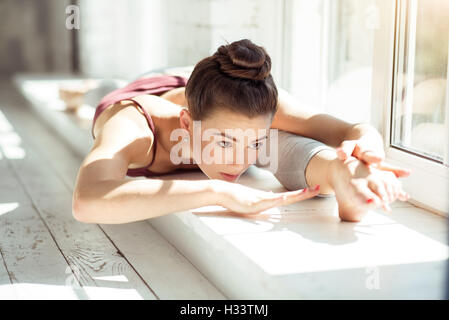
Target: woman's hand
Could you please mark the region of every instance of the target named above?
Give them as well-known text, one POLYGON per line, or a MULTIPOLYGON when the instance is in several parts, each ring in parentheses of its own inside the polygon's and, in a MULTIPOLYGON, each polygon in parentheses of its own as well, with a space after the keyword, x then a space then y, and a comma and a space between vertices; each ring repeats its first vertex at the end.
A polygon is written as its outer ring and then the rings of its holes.
MULTIPOLYGON (((354 157, 357 159, 362 161, 367 164, 372 165, 380 165, 384 161, 385 157, 382 140, 375 136, 369 136, 367 135, 355 140, 346 140, 342 142, 340 146, 336 149, 337 155, 340 160, 344 161, 350 157, 354 157)), ((388 170, 393 172, 397 177, 403 177, 408 176, 411 172, 410 170, 398 167, 388 166, 394 170, 388 170)))
POLYGON ((242 214, 247 215, 258 214, 263 211, 274 207, 288 205, 292 203, 314 197, 319 194, 319 186, 315 186, 313 190, 308 188, 279 193, 268 192, 245 186, 220 180, 216 180, 214 183, 214 189, 218 199, 217 204, 222 206, 232 211, 237 214, 242 214))
POLYGON ((339 215, 342 220, 351 221, 360 221, 363 215, 369 210, 382 205, 385 210, 391 212, 389 208, 388 203, 398 200, 405 201, 409 199, 408 194, 402 190, 402 185, 396 174, 396 167, 389 165, 382 161, 375 166, 367 164, 353 157, 349 157, 344 162, 337 158, 330 163, 329 168, 328 179, 334 190, 339 209, 339 215))

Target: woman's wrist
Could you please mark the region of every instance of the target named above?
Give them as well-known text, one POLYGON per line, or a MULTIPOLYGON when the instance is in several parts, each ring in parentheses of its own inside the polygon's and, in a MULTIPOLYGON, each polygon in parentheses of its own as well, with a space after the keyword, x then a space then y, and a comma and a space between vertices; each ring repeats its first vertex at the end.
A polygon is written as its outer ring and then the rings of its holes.
POLYGON ((369 124, 365 123, 359 123, 352 126, 351 130, 347 133, 343 141, 346 140, 357 140, 364 141, 364 145, 370 146, 369 150, 370 149, 378 151, 380 154, 383 153, 384 148, 384 144, 382 136, 378 131, 378 130, 369 124))
POLYGON ((360 139, 366 136, 371 136, 382 139, 382 137, 378 131, 374 127, 367 123, 355 123, 357 124, 353 124, 346 134, 343 140, 355 140, 360 139))
POLYGON ((226 191, 229 186, 229 182, 217 179, 212 179, 208 181, 209 188, 209 192, 208 192, 210 196, 211 205, 223 205, 223 201, 226 195, 226 191))

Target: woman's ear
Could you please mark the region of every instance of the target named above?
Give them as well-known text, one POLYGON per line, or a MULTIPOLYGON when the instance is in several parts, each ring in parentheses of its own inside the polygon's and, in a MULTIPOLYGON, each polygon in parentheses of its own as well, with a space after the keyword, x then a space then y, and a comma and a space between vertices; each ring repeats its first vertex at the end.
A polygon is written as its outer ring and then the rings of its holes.
POLYGON ((191 131, 192 119, 189 110, 185 108, 183 108, 180 112, 180 127, 188 131, 191 131))

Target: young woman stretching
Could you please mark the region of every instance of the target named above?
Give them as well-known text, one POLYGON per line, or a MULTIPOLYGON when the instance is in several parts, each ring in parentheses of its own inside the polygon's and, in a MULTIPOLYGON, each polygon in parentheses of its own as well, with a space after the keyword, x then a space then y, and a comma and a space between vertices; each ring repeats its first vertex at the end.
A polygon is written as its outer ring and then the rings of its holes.
POLYGON ((387 211, 391 211, 388 204, 396 200, 406 201, 409 197, 402 189, 399 177, 407 176, 410 171, 385 164, 382 139, 379 133, 368 124, 350 124, 326 114, 318 114, 303 106, 284 90, 276 88, 271 73, 271 60, 265 49, 246 39, 221 46, 213 55, 202 60, 197 64, 188 79, 179 76, 165 75, 139 79, 106 95, 97 107, 92 126, 93 147, 84 160, 78 174, 72 203, 74 218, 85 223, 127 223, 208 205, 220 205, 238 214, 256 214, 271 207, 284 205, 318 196, 335 196, 338 203, 340 219, 348 221, 359 221, 368 210, 381 206, 387 211), (270 168, 279 181, 290 191, 282 193, 273 193, 233 183, 253 164, 264 167, 260 162, 260 149, 274 144, 274 152, 270 152, 270 168), (156 177, 177 170, 199 169, 210 178, 205 180, 159 179, 156 177), (143 176, 149 179, 125 179, 126 175, 132 177, 143 176), (277 139, 272 140, 269 131, 278 133, 277 139), (255 134, 235 134, 243 131, 255 134))

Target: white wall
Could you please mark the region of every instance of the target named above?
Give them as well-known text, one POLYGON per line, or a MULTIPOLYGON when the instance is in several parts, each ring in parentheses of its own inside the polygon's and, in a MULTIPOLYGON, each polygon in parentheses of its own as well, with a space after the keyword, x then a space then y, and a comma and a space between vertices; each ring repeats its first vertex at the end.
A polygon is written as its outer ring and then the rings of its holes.
POLYGON ((148 70, 169 66, 193 65, 203 58, 212 54, 222 44, 247 37, 257 44, 265 47, 273 60, 272 72, 275 79, 280 79, 281 64, 282 22, 283 1, 261 0, 191 0, 187 1, 183 0, 98 0, 94 1, 80 0, 81 22, 80 36, 81 62, 81 70, 88 75, 94 76, 132 78, 148 70))
POLYGON ((163 18, 163 1, 128 0, 97 0, 93 1, 85 0, 79 0, 81 20, 80 27, 80 70, 88 76, 131 78, 145 70, 156 68, 168 62, 166 54, 166 38, 162 32, 165 28, 165 22, 163 18))

